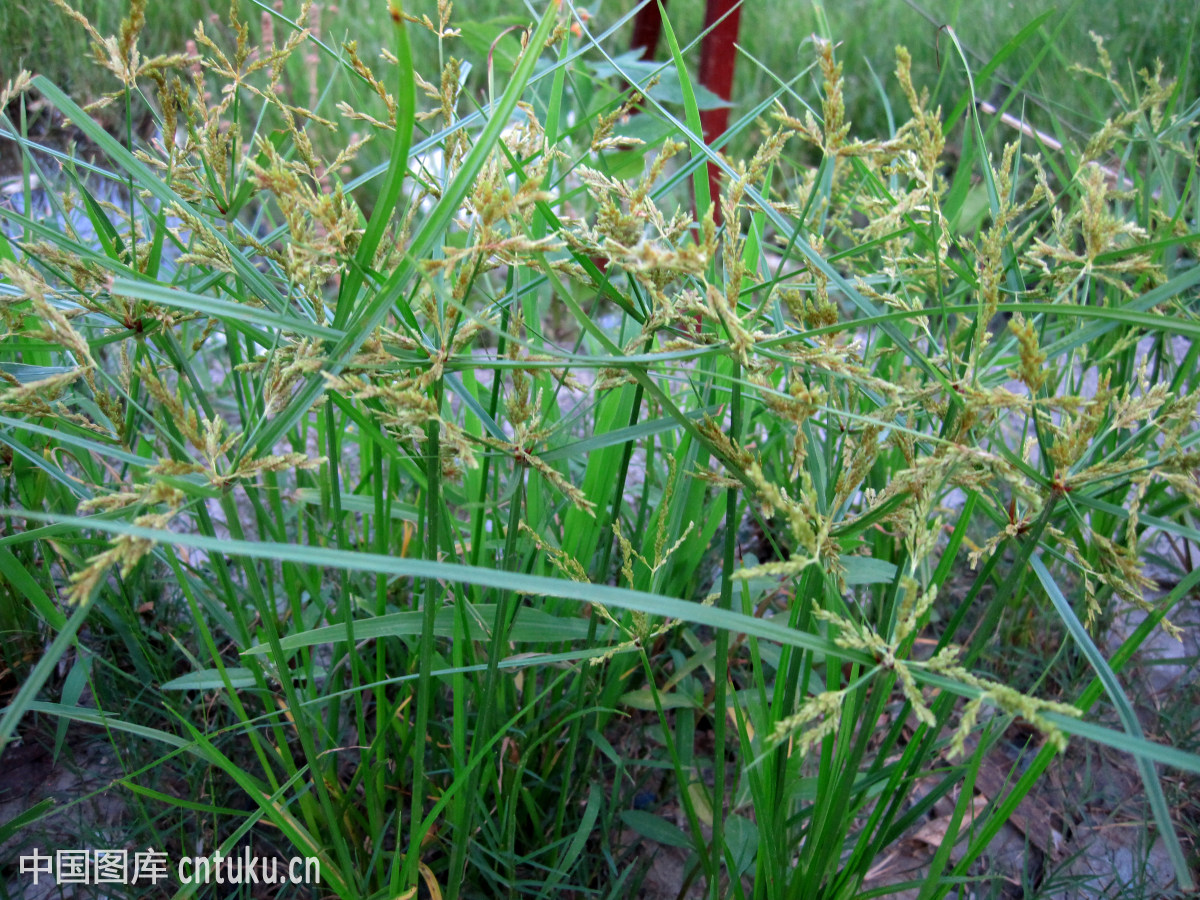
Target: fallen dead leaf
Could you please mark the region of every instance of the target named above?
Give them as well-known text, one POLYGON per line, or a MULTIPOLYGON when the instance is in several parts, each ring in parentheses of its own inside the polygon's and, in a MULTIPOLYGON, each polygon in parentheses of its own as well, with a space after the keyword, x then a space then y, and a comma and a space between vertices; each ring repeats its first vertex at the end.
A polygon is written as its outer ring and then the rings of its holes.
MULTIPOLYGON (((929 821, 912 835, 913 839, 920 841, 932 847, 937 848, 944 842, 953 817, 952 815, 946 815, 929 821)), ((983 796, 977 796, 972 799, 970 808, 966 811, 960 824, 960 833, 963 826, 972 821, 985 810, 988 804, 988 799, 983 796)))

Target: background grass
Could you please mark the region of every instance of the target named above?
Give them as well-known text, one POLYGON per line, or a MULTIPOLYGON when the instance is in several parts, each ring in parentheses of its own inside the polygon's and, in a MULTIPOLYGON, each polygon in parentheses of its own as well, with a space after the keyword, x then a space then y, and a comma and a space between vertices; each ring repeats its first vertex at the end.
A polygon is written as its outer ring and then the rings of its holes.
MULTIPOLYGON (((1033 39, 1018 46, 1000 66, 989 98, 999 105, 1020 81, 1020 100, 1011 111, 1041 129, 1077 140, 1097 130, 1108 114, 1086 81, 1071 74, 1070 67, 1093 56, 1092 32, 1102 37, 1125 77, 1169 60, 1182 97, 1196 97, 1200 75, 1189 51, 1196 43, 1198 16, 1186 3, 1103 0, 1052 3, 1047 0, 924 2, 920 0, 851 0, 830 4, 761 0, 744 5, 741 43, 747 54, 739 58, 735 84, 735 115, 776 88, 776 78, 789 79, 798 73, 804 44, 812 33, 837 39, 847 70, 848 117, 862 133, 885 134, 890 126, 879 92, 882 83, 893 105, 902 100, 886 77, 896 44, 906 45, 914 55, 914 76, 947 108, 965 87, 959 66, 944 65, 953 49, 938 28, 948 24, 957 31, 973 65, 981 66, 1028 24, 1042 20, 1033 39)), ((90 62, 86 36, 46 0, 16 0, 0 9, 0 45, 8 49, 0 61, 0 82, 24 68, 43 74, 85 102, 104 84, 90 62)), ((321 35, 335 50, 346 37, 358 41, 363 58, 371 62, 387 42, 386 4, 351 0, 318 6, 321 35)), ((198 19, 224 18, 212 2, 185 1, 152 7, 143 49, 154 54, 181 47, 198 19)), ((456 20, 466 23, 472 51, 483 54, 502 28, 529 14, 518 5, 486 0, 459 0, 456 20)), ((117 0, 88 0, 76 5, 105 34, 113 33, 125 9, 117 0)), ((677 32, 687 44, 703 27, 702 3, 677 3, 669 9, 677 32)), ((599 32, 631 10, 633 3, 608 1, 585 6, 599 32)), ((342 79, 322 107, 327 113, 337 100, 363 101, 342 79)), ((417 30, 412 37, 419 58, 437 53, 432 36, 417 30)), ((436 3, 415 4, 409 12, 436 18, 436 3)), ((248 5, 247 18, 256 33, 259 22, 248 5)), ((472 81, 477 91, 484 85, 481 69, 472 81)))

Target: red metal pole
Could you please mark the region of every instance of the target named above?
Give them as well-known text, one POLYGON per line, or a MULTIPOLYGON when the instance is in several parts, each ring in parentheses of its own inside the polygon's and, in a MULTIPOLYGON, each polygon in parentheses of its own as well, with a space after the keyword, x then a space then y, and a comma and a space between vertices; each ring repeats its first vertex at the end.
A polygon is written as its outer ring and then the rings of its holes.
MULTIPOLYGON (((741 7, 737 0, 707 0, 705 18, 706 33, 701 43, 699 81, 703 86, 726 102, 731 99, 736 55, 735 44, 738 39, 741 7)), ((639 11, 634 21, 631 49, 642 50, 641 59, 652 60, 662 33, 662 18, 657 0, 653 0, 639 11)), ((710 144, 727 129, 729 116, 728 107, 701 110, 700 115, 704 141, 710 144)), ((720 181, 718 168, 710 162, 708 168, 710 195, 715 202, 719 196, 720 181)), ((722 221, 721 206, 717 203, 715 217, 718 224, 722 221)), ((667 0, 662 0, 664 8, 667 0)))
MULTIPOLYGON (((634 20, 633 34, 631 41, 631 49, 642 49, 641 59, 646 60, 653 59, 662 31, 662 19, 657 0, 652 0, 639 11, 634 20)), ((663 0, 664 8, 667 0, 663 0)))
MULTIPOLYGON (((711 28, 702 39, 699 78, 701 84, 726 102, 731 99, 736 55, 735 44, 738 38, 741 7, 736 0, 706 0, 705 29, 711 28)), ((729 107, 700 110, 704 141, 709 145, 728 129, 729 107)), ((710 195, 717 204, 715 213, 717 224, 723 219, 718 201, 720 182, 718 168, 710 161, 708 168, 710 195)))

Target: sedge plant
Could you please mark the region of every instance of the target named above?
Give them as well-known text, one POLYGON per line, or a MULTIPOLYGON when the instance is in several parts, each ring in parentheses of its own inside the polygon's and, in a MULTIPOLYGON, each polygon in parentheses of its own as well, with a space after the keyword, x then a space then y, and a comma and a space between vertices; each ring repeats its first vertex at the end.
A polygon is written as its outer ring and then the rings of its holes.
MULTIPOLYGON (((1162 68, 1124 79, 1100 43, 1080 74, 1113 97, 1112 112, 1086 143, 1059 142, 988 116, 977 103, 995 67, 958 52, 963 94, 947 113, 916 82, 904 47, 879 98, 896 124, 877 139, 858 138, 846 111, 844 65, 832 41, 810 40, 811 66, 754 101, 712 147, 702 142, 686 44, 667 25, 670 59, 647 71, 612 51, 612 37, 633 13, 606 23, 554 1, 520 29, 494 23, 488 53, 473 58, 449 2, 421 16, 390 2, 391 45, 375 60, 312 35, 309 11, 242 1, 173 55, 141 53, 148 4, 137 0, 113 37, 71 11, 118 88, 97 103, 125 111, 115 134, 46 78, 20 75, 4 88, 4 131, 23 156, 21 200, 0 211, 0 425, 4 623, 25 641, 6 661, 22 675, 0 719, 0 744, 95 725, 118 751, 143 838, 212 855, 249 845, 320 859, 322 892, 345 897, 620 896, 643 882, 647 840, 686 851, 686 881, 714 897, 843 898, 902 889, 866 886, 890 850, 942 801, 953 809, 945 840, 910 888, 940 898, 973 876, 989 842, 1070 739, 1095 741, 1130 755, 1180 889, 1194 884, 1160 774, 1200 772, 1200 756, 1148 739, 1122 682, 1140 644, 1195 592, 1194 572, 1157 599, 1142 551, 1158 535, 1196 542, 1198 195, 1194 167, 1197 105, 1162 68), (988 673, 1016 607, 1046 607, 1090 679, 1054 693, 988 673), (975 784, 988 750, 1016 720, 1038 737, 1004 795, 977 802, 975 784), (86 155, 40 145, 27 135, 31 97, 55 107, 88 139, 86 155), (1104 637, 1115 610, 1142 607, 1144 623, 1113 650, 1104 637), (316 64, 329 91, 306 107, 291 86, 316 64), (757 555, 742 546, 748 526, 766 535, 757 555), (131 123, 147 113, 156 129, 139 140, 131 123), (722 171, 719 195, 709 195, 708 164, 722 171), (438 52, 414 54, 411 30, 438 52)), ((1041 32, 1027 28, 996 56, 1006 58, 1041 32)), ((23 829, 55 814, 47 805, 21 819, 23 829)))

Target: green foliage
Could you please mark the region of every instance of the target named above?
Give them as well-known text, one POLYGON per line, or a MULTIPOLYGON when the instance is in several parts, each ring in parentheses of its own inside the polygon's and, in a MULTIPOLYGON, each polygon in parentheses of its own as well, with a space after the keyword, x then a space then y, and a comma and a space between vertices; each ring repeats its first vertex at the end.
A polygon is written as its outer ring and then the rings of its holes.
POLYGON ((668 27, 670 58, 657 75, 630 67, 581 12, 553 5, 530 27, 410 18, 395 4, 386 56, 313 42, 307 10, 203 26, 189 55, 140 53, 142 2, 107 43, 94 31, 124 119, 116 137, 46 78, 15 79, 0 107, 18 109, 30 87, 72 121, 97 152, 88 165, 38 146, 8 117, 2 126, 23 155, 22 203, 0 211, 10 236, 0 241, 0 447, 3 451, 2 622, 45 653, 12 652, 23 678, 0 722, 0 745, 43 721, 102 725, 128 765, 124 788, 186 822, 182 833, 162 835, 148 810, 143 834, 179 851, 190 828, 223 852, 256 841, 321 858, 323 884, 343 897, 559 895, 626 892, 645 874, 629 834, 690 851, 691 874, 714 896, 855 897, 880 859, 944 797, 955 811, 921 895, 947 896, 1073 735, 1132 753, 1181 888, 1191 881, 1155 763, 1200 774, 1200 755, 1147 740, 1119 677, 1138 647, 1196 587, 1193 572, 1162 600, 1149 600, 1144 548, 1161 534, 1196 542, 1197 284, 1196 102, 1160 69, 1125 78, 1099 41, 1085 78, 1113 99, 1096 136, 1059 142, 979 110, 1001 61, 1019 58, 1044 35, 1027 27, 978 68, 950 30, 942 62, 964 76, 947 116, 920 84, 902 47, 888 89, 908 107, 881 139, 862 139, 847 112, 849 61, 822 38, 806 42, 818 91, 810 103, 778 81, 732 126, 753 148, 742 160, 703 145, 686 47, 668 27), (1051 610, 1093 681, 1046 690, 1052 660, 1020 685, 988 672, 1013 610, 1030 601, 1051 610), (988 747, 1018 718, 1042 736, 1041 750, 1007 795, 977 811, 972 788, 988 747), (1101 639, 1114 612, 1141 605, 1147 622, 1106 657, 1101 639), (763 529, 772 558, 756 558, 739 546, 746 523, 763 529), (708 163, 723 171, 723 190, 706 204, 708 163), (143 108, 158 127, 154 141, 134 140, 143 108), (1117 712, 1118 729, 1099 724, 1102 691, 1117 712), (32 202, 35 181, 51 187, 46 215, 32 202), (468 62, 485 75, 477 91, 464 80, 468 62), (70 651, 89 662, 55 675, 70 651), (85 679, 98 708, 78 705, 85 679))

